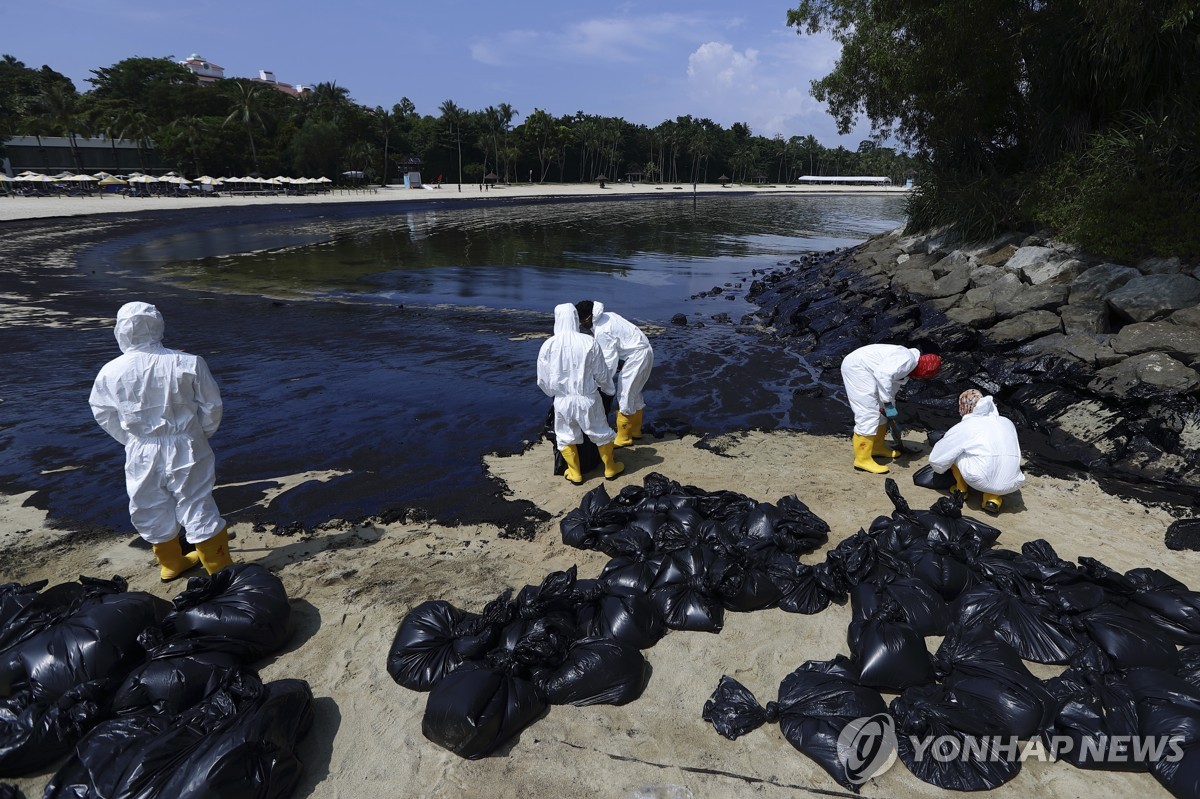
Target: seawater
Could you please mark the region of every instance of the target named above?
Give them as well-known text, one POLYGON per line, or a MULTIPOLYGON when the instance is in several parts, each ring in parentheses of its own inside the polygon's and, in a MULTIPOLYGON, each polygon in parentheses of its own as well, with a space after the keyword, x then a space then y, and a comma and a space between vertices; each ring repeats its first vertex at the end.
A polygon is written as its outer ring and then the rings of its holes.
MULTIPOLYGON (((847 411, 831 407, 828 419, 796 413, 792 397, 831 380, 755 328, 745 293, 756 273, 775 268, 802 253, 850 246, 903 223, 902 197, 753 197, 739 196, 530 204, 353 206, 212 214, 132 232, 78 256, 83 274, 95 270, 86 299, 62 300, 73 312, 112 317, 120 304, 137 298, 158 304, 167 321, 166 345, 204 355, 223 390, 226 418, 213 442, 218 458, 218 502, 232 520, 309 526, 331 518, 359 518, 403 506, 421 509, 444 521, 469 521, 518 514, 483 473, 480 459, 489 452, 515 453, 540 437, 549 401, 536 387, 534 363, 557 303, 594 298, 649 330, 657 361, 647 392, 647 425, 707 434, 754 427, 825 431, 847 411), (263 504, 274 478, 312 471, 341 472, 331 480, 305 482, 263 504), (681 313, 688 325, 670 322, 681 313)), ((63 524, 129 529, 121 472, 122 452, 92 421, 86 398, 94 373, 118 352, 109 327, 43 330, 35 343, 0 356, 0 367, 14 379, 0 411, 0 489, 39 492, 35 500, 63 524)))

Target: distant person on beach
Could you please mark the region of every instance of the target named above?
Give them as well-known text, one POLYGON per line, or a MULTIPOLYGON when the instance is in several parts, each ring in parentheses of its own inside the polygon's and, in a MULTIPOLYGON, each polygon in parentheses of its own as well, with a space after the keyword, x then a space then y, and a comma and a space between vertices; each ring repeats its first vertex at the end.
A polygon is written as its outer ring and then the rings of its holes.
POLYGON ((607 419, 599 392, 614 394, 613 380, 599 346, 593 337, 580 332, 576 307, 569 303, 556 305, 554 312, 554 334, 541 347, 537 361, 537 380, 539 388, 554 401, 554 431, 557 445, 567 465, 565 478, 577 486, 583 481, 577 444, 583 443, 585 437, 597 445, 607 479, 612 479, 624 471, 624 465, 615 459, 613 442, 616 436, 607 419))
POLYGON ((943 474, 949 469, 957 482, 954 490, 966 495, 970 487, 982 492, 982 510, 994 515, 1000 511, 1003 496, 1018 490, 1026 482, 1021 467, 1021 453, 1015 425, 1008 419, 1000 415, 993 399, 972 388, 959 395, 959 412, 962 418, 934 446, 929 457, 930 465, 936 473, 943 474))
POLYGON ((221 422, 223 407, 219 389, 203 358, 163 347, 164 320, 155 305, 133 301, 119 308, 114 333, 123 354, 105 364, 96 377, 89 400, 96 422, 126 449, 125 473, 131 521, 140 536, 151 544, 164 582, 173 580, 200 563, 211 574, 232 563, 228 548, 227 526, 211 494, 215 481, 215 456, 208 442, 221 422), (196 551, 183 554, 179 538, 181 525, 196 551))
POLYGON ((855 469, 877 474, 889 473, 888 467, 875 463, 874 456, 896 458, 900 453, 887 447, 884 440, 888 420, 897 416, 895 401, 898 392, 911 378, 928 379, 937 375, 941 365, 941 358, 933 354, 922 354, 918 349, 888 344, 869 344, 847 354, 840 365, 848 401, 854 414, 853 448, 855 469))
POLYGON ((624 318, 606 309, 602 302, 584 300, 575 304, 582 329, 590 329, 603 354, 606 365, 616 382, 617 400, 617 434, 614 445, 619 448, 628 446, 641 437, 645 404, 643 391, 653 367, 654 355, 648 339, 641 329, 624 318))

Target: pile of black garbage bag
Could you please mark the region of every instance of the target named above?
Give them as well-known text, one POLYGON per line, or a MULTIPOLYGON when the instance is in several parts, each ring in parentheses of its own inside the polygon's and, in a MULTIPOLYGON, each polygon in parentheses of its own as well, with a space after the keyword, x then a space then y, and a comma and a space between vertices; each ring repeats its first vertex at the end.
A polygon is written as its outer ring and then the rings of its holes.
POLYGON ((626 703, 641 695, 649 670, 640 653, 670 629, 720 633, 726 612, 774 608, 807 615, 850 600, 853 614, 847 638, 849 656, 805 663, 783 681, 776 701, 762 708, 746 688, 726 676, 703 708, 703 717, 730 740, 769 722, 777 722, 788 741, 850 790, 859 790, 837 749, 838 738, 850 722, 890 711, 896 727, 899 757, 920 779, 943 788, 968 791, 996 788, 1019 773, 1018 759, 983 756, 948 762, 916 757, 911 736, 1041 739, 1071 737, 1076 745, 1060 758, 1084 767, 1148 770, 1178 797, 1200 797, 1200 595, 1160 571, 1141 568, 1121 575, 1086 557, 1074 564, 1061 560, 1046 541, 1030 542, 1018 553, 995 547, 1000 530, 961 514, 961 500, 942 496, 929 511, 911 510, 892 479, 884 484, 896 510, 838 544, 814 565, 798 559, 826 543, 830 527, 793 495, 767 504, 731 491, 708 492, 653 474, 611 499, 601 484, 560 522, 565 544, 603 552, 612 558, 596 579, 578 579, 575 569, 549 574, 541 584, 502 594, 475 614, 435 599, 416 607, 402 621, 388 656, 388 672, 402 687, 429 692, 423 726, 425 737, 465 758, 480 758, 511 741, 551 704, 626 703), (1175 736, 1184 756, 1172 762, 1098 762, 1093 754, 1121 735, 1175 736), (1062 676, 1043 682, 1031 674, 1024 661, 1066 665, 1062 676), (932 656, 924 639, 944 637, 932 656))
POLYGON ((170 603, 145 592, 128 591, 126 580, 81 577, 79 581, 46 587, 46 583, 0 585, 0 778, 32 774, 67 756, 45 789, 45 799, 121 799, 152 796, 191 797, 289 796, 301 776, 295 747, 311 725, 312 692, 304 681, 284 680, 263 684, 249 664, 281 649, 290 635, 290 606, 280 579, 257 564, 236 564, 209 576, 191 578, 186 589, 170 603))
POLYGON ((859 567, 849 573, 852 618, 847 637, 849 656, 804 663, 781 683, 777 700, 762 708, 747 689, 726 676, 706 704, 702 715, 722 735, 733 740, 769 721, 778 723, 786 739, 848 789, 859 790, 837 741, 850 722, 891 711, 899 759, 921 780, 942 788, 963 791, 990 790, 1014 778, 1021 768, 1019 749, 997 747, 998 742, 1040 743, 1043 751, 1080 768, 1150 772, 1176 797, 1200 797, 1200 595, 1158 569, 1132 569, 1123 575, 1086 556, 1076 564, 1061 560, 1045 540, 1030 541, 1018 553, 996 547, 999 530, 961 515, 961 500, 943 497, 928 511, 912 511, 890 478, 885 485, 896 510, 848 540, 861 542, 859 567), (916 757, 922 743, 945 736, 957 741, 945 751, 970 753, 963 757, 916 757), (1066 666, 1060 676, 1042 682, 1029 671, 1024 661, 1066 666), (945 636, 933 656, 926 647, 925 636, 945 636))
POLYGON ((503 593, 475 614, 436 599, 410 610, 401 623, 388 656, 388 672, 402 687, 429 692, 422 728, 426 738, 465 758, 483 757, 510 741, 552 705, 624 704, 641 696, 651 671, 641 651, 654 645, 668 630, 721 631, 725 611, 781 606, 800 612, 815 612, 828 605, 830 594, 845 590, 861 560, 854 541, 838 548, 823 565, 803 566, 795 557, 827 543, 829 526, 792 495, 770 505, 729 491, 710 493, 650 474, 642 487, 629 486, 611 501, 602 485, 586 494, 579 508, 561 522, 564 543, 605 552, 612 558, 596 579, 579 579, 575 568, 549 574, 541 584, 503 593))

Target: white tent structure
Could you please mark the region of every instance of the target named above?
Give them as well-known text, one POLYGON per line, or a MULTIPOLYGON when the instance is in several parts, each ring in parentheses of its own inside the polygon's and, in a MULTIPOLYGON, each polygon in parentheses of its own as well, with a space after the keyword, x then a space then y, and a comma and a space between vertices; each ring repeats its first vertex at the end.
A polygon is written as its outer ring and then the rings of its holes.
POLYGON ((797 178, 797 183, 818 183, 852 185, 891 185, 891 178, 880 176, 818 176, 807 175, 797 178))

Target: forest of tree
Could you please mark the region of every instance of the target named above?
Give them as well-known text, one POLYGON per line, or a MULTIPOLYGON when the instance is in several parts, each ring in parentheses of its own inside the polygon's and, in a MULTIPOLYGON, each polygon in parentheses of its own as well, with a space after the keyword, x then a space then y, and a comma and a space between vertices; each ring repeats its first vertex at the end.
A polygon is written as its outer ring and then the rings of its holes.
POLYGON ((403 97, 390 108, 369 108, 355 103, 348 88, 329 81, 296 98, 260 82, 233 78, 202 86, 188 69, 168 58, 133 57, 92 71, 89 90, 79 93, 69 79, 46 66, 34 70, 7 54, 0 61, 0 141, 12 135, 75 137, 99 134, 153 149, 159 161, 186 175, 338 175, 360 171, 369 182, 394 182, 411 158, 418 159, 426 180, 442 174, 446 183, 478 183, 491 173, 500 181, 590 182, 603 175, 613 182, 637 171, 643 180, 669 183, 714 182, 723 176, 734 182, 789 183, 801 175, 878 175, 900 182, 917 174, 917 159, 867 140, 854 149, 822 146, 813 136, 761 137, 739 122, 726 129, 708 119, 685 116, 653 127, 584 113, 556 117, 538 108, 521 111, 504 102, 479 110, 466 109, 447 99, 434 114, 419 114, 411 101, 403 97))

